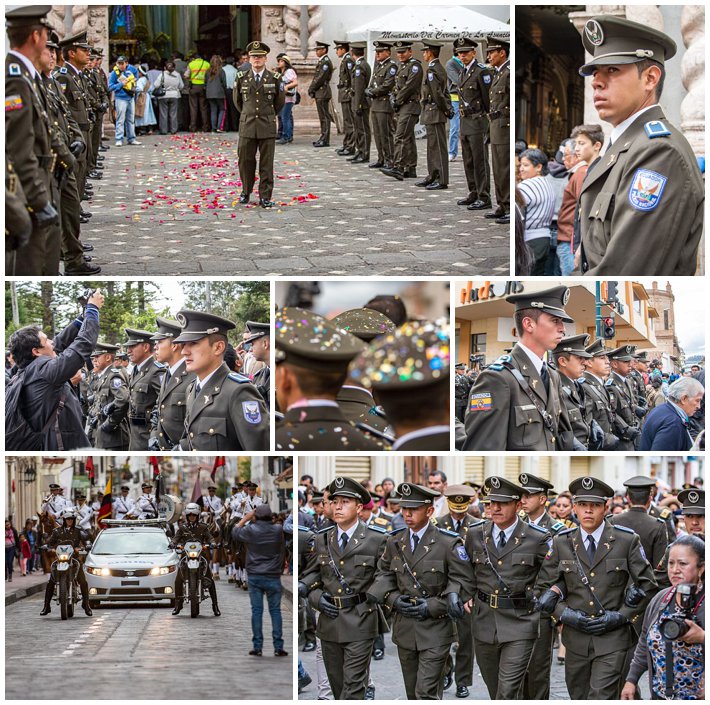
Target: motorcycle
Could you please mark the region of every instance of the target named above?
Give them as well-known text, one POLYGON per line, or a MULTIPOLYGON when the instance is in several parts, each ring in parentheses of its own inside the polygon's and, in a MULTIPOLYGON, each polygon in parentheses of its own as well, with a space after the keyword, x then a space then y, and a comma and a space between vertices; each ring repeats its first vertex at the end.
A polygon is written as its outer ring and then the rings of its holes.
POLYGON ((78 572, 81 568, 79 561, 74 556, 75 551, 71 544, 59 544, 56 549, 56 558, 51 567, 51 574, 58 588, 56 598, 60 606, 61 619, 66 620, 74 616, 74 607, 81 599, 80 588, 78 582, 78 572))
POLYGON ((184 546, 176 549, 182 554, 180 565, 187 577, 182 599, 189 601, 191 618, 195 618, 199 615, 200 603, 204 600, 209 598, 209 593, 203 583, 202 578, 209 569, 207 559, 202 555, 204 550, 215 547, 212 545, 203 545, 198 541, 187 541, 184 546))

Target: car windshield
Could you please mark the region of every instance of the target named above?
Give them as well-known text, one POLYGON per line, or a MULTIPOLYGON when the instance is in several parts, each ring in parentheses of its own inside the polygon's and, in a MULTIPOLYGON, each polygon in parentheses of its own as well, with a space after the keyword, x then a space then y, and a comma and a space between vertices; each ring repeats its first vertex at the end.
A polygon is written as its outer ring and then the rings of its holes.
POLYGON ((168 537, 164 534, 157 532, 105 532, 99 536, 94 544, 91 553, 97 555, 128 555, 163 554, 169 551, 168 537))

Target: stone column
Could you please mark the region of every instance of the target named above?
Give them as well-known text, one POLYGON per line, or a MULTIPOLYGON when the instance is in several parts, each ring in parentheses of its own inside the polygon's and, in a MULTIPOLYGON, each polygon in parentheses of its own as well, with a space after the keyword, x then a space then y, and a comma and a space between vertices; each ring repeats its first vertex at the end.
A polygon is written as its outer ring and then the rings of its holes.
POLYGON ((103 56, 102 67, 107 74, 109 70, 109 6, 103 5, 91 5, 88 9, 88 41, 95 46, 103 49, 103 56))
POLYGON ((60 39, 63 39, 66 34, 65 22, 66 14, 66 6, 59 5, 57 6, 52 6, 52 9, 48 15, 47 18, 53 28, 57 33, 60 39))
POLYGON ((89 5, 72 5, 72 22, 71 33, 72 35, 82 31, 87 30, 89 22, 89 5))
POLYGON ((705 109, 704 66, 705 38, 704 31, 705 15, 704 6, 700 5, 684 6, 681 15, 681 30, 686 50, 681 63, 681 78, 684 86, 688 92, 681 105, 681 129, 696 155, 705 155, 705 141, 704 137, 705 123, 705 109))

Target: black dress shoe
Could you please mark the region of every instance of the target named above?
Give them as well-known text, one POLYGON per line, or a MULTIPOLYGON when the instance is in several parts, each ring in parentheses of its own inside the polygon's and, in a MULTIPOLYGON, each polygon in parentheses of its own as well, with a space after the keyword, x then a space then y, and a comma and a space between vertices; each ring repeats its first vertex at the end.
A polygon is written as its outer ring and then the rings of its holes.
POLYGON ((348 162, 355 162, 360 157, 359 153, 356 153, 355 155, 345 160, 348 162))
POLYGON ((279 657, 283 657, 288 656, 288 652, 282 649, 275 650, 274 655, 274 656, 279 657))
POLYGON ((80 224, 85 224, 89 223, 89 218, 80 215, 80 224))
POLYGON ((303 676, 299 676, 298 681, 298 693, 300 694, 306 687, 312 683, 312 679, 308 673, 303 676))
POLYGON ((417 178, 416 169, 408 169, 403 172, 404 179, 405 178, 417 178))
POLYGON ((365 163, 369 162, 369 158, 364 155, 357 155, 352 161, 353 164, 358 164, 365 163))
POLYGON ((262 208, 270 208, 274 206, 275 202, 268 199, 261 199, 260 198, 259 203, 262 208))
POLYGON ((446 690, 451 686, 453 682, 453 678, 452 671, 448 671, 444 676, 443 681, 443 689, 446 690))
POLYGON ((99 147, 99 151, 104 152, 109 151, 110 148, 108 146, 102 145, 99 147))
POLYGON ((101 272, 101 267, 97 265, 93 265, 87 262, 83 262, 81 265, 72 269, 65 269, 65 275, 68 276, 93 275, 101 272))
POLYGON ((365 693, 364 700, 375 700, 375 687, 373 686, 368 686, 365 693))
POLYGON ((500 224, 509 224, 510 222, 510 214, 506 214, 494 220, 495 223, 500 224))
POLYGON ((241 193, 239 197, 239 203, 241 204, 245 204, 249 203, 249 195, 245 193, 241 193))
POLYGON ((467 197, 468 198, 461 199, 457 201, 457 205, 462 206, 467 206, 475 202, 478 199, 474 199, 467 197))
POLYGON ((93 214, 91 212, 85 211, 82 209, 80 209, 80 215, 87 218, 91 218, 93 214))
POLYGON ((82 603, 82 606, 86 615, 89 616, 93 616, 93 612, 88 602, 84 602, 86 603, 82 603))
POLYGON ((40 616, 45 616, 51 612, 51 606, 46 604, 40 613, 40 616))
POLYGON ((425 188, 428 190, 444 190, 448 189, 448 185, 439 183, 438 181, 434 181, 425 188))
POLYGON ((303 652, 310 652, 316 650, 317 647, 316 642, 306 642, 303 648, 303 652))
POLYGON ((314 147, 319 148, 326 147, 330 147, 329 142, 320 142, 315 144, 314 143, 314 147))
POLYGON ((506 214, 504 210, 499 208, 494 211, 493 211, 486 213, 484 217, 487 219, 495 219, 501 217, 506 214))
POLYGON ((82 243, 82 248, 84 252, 90 252, 94 250, 94 246, 92 244, 88 243, 82 243))
POLYGON ((379 170, 384 174, 390 176, 400 181, 404 181, 404 174, 399 170, 395 168, 385 169, 387 168, 383 168, 379 170))
POLYGON ((92 193, 91 195, 90 193, 85 191, 82 195, 81 200, 86 201, 90 201, 92 197, 92 193))
POLYGON ((383 660, 385 654, 383 649, 375 649, 373 652, 373 659, 376 660, 383 660))
POLYGON ((97 159, 97 162, 93 169, 96 171, 101 171, 105 169, 105 168, 101 162, 101 161, 97 159))
POLYGON ((258 649, 254 649, 250 651, 249 650, 249 655, 261 657, 262 655, 262 650, 258 649))
POLYGON ((456 697, 459 698, 467 698, 469 695, 469 691, 467 686, 463 685, 458 685, 456 691, 456 697))
POLYGON ((490 201, 477 200, 467 206, 467 210, 483 210, 491 207, 490 201))
POLYGON ((312 144, 315 147, 321 146, 322 142, 319 138, 319 140, 313 141, 312 144))
POLYGON ((340 149, 336 150, 336 154, 340 156, 348 156, 353 155, 355 154, 355 150, 353 149, 341 147, 340 149))
POLYGON ((426 187, 433 183, 433 179, 431 179, 428 177, 424 179, 423 180, 416 183, 415 186, 420 187, 426 187))
POLYGON ((377 168, 381 168, 385 166, 384 162, 376 161, 377 162, 369 163, 368 167, 373 169, 377 168))
POLYGON ((213 604, 212 607, 214 616, 218 617, 221 616, 221 612, 218 606, 219 605, 213 604))
POLYGON ((99 171, 93 170, 87 175, 87 178, 94 180, 101 180, 103 177, 103 173, 102 175, 99 171))
POLYGON ((182 608, 182 604, 181 602, 177 602, 175 607, 172 612, 172 615, 175 616, 179 614, 181 612, 182 608))

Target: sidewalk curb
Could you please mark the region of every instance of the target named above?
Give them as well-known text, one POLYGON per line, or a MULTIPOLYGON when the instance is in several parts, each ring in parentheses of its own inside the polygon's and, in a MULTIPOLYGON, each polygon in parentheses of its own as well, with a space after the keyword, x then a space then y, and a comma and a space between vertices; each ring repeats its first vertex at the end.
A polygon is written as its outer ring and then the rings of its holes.
POLYGON ((7 606, 32 595, 42 591, 46 587, 46 582, 40 582, 26 588, 21 588, 5 596, 5 605, 7 606))

